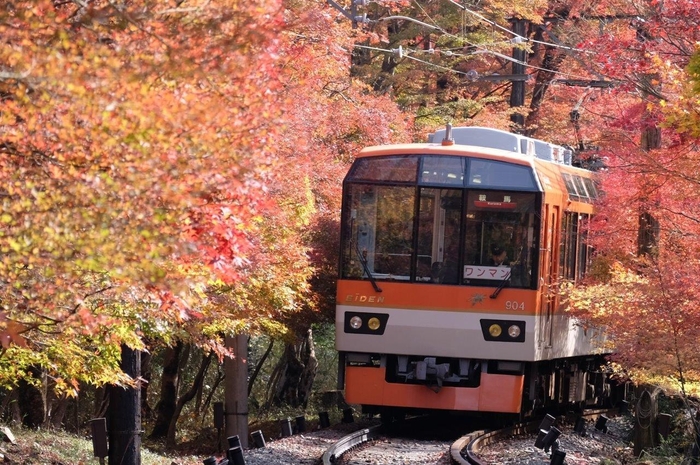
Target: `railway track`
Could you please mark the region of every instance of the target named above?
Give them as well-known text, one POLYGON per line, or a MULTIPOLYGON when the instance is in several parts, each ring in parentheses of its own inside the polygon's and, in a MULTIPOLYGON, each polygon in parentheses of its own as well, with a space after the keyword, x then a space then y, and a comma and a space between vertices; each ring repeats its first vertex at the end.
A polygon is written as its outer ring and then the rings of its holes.
MULTIPOLYGON (((537 420, 494 430, 472 428, 465 434, 459 433, 457 439, 440 438, 436 440, 405 438, 395 432, 389 433, 381 426, 364 429, 347 435, 335 443, 323 454, 322 465, 347 465, 380 463, 386 460, 372 457, 392 456, 395 463, 403 463, 475 465, 490 465, 503 462, 504 458, 496 458, 493 453, 500 448, 492 445, 507 441, 511 447, 519 448, 517 441, 521 440, 523 449, 533 450, 532 438, 536 438, 534 442, 547 440, 546 449, 535 444, 536 454, 547 459, 545 463, 549 464, 550 457, 557 455, 563 458, 567 454, 559 446, 558 434, 575 435, 578 442, 575 447, 577 454, 585 453, 586 447, 579 444, 584 441, 590 442, 592 450, 606 434, 602 431, 586 433, 585 430, 594 431, 593 423, 602 415, 613 416, 614 412, 606 410, 596 410, 574 417, 556 419, 550 416, 537 420), (421 459, 412 459, 422 447, 421 459), (552 439, 540 431, 551 432, 552 439)), ((602 444, 601 449, 605 449, 608 445, 602 444)), ((596 455, 604 451, 594 451, 596 455)))
POLYGON ((508 442, 512 448, 518 448, 518 444, 529 450, 539 450, 539 454, 547 458, 546 463, 564 463, 567 448, 583 449, 588 448, 602 455, 604 447, 623 438, 608 436, 606 423, 608 419, 619 414, 616 409, 598 409, 585 411, 581 414, 563 416, 556 418, 549 416, 545 418, 492 431, 482 430, 461 438, 454 443, 451 450, 454 464, 487 465, 495 463, 509 463, 502 456, 494 461, 494 453, 503 448, 498 446, 490 447, 508 442), (601 430, 597 429, 600 417, 605 419, 601 424, 601 430), (578 439, 572 443, 571 438, 578 439))
POLYGON ((382 432, 382 426, 379 425, 374 427, 359 430, 344 437, 335 443, 323 454, 322 459, 323 465, 332 465, 336 463, 338 459, 352 449, 369 442, 381 436, 382 432))
POLYGON ((461 437, 454 442, 450 447, 450 453, 451 463, 457 465, 489 465, 478 457, 478 452, 481 448, 505 438, 530 434, 536 431, 535 426, 535 421, 531 423, 516 425, 493 431, 485 430, 477 431, 461 437))
POLYGON ((350 434, 333 444, 324 454, 322 463, 326 465, 335 464, 352 465, 390 462, 391 463, 449 464, 449 445, 469 427, 463 421, 461 425, 448 417, 424 416, 410 418, 403 421, 392 423, 390 427, 380 425, 350 434))

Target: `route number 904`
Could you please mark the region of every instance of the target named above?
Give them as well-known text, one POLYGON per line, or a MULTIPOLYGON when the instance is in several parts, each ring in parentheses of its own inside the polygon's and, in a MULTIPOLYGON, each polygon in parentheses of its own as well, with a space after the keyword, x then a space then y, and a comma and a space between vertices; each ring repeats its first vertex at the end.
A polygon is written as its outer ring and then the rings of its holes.
POLYGON ((507 301, 506 300, 505 305, 506 310, 516 310, 523 311, 525 310, 525 306, 524 301, 507 301))

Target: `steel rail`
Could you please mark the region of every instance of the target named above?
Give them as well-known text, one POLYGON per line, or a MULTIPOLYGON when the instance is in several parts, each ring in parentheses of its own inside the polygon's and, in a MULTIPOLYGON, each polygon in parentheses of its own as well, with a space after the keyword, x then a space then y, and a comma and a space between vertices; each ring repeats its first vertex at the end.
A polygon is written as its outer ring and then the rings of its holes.
POLYGON ((488 465, 479 459, 477 454, 480 449, 506 436, 515 436, 532 433, 537 430, 538 420, 526 423, 518 424, 494 431, 484 430, 474 432, 459 439, 453 443, 450 449, 450 453, 453 464, 466 465, 488 465))
MULTIPOLYGON (((497 430, 484 430, 473 432, 460 438, 454 442, 450 448, 450 453, 452 464, 461 465, 492 465, 478 458, 478 453, 480 449, 505 437, 522 435, 534 433, 538 431, 541 419, 522 423, 497 430)), ((618 409, 593 409, 582 413, 581 416, 594 419, 603 414, 615 414, 618 409)))
POLYGON ((374 439, 379 436, 382 425, 378 425, 373 427, 359 430, 344 437, 339 440, 326 450, 322 457, 322 461, 323 465, 331 465, 335 463, 339 457, 351 449, 374 439))

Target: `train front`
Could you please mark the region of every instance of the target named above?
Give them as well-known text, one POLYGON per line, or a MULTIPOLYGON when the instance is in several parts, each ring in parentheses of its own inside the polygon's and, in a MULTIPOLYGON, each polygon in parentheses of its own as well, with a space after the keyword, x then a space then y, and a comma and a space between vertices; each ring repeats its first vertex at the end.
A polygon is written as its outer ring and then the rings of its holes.
POLYGON ((404 412, 413 409, 520 413, 524 387, 526 364, 536 358, 536 310, 539 304, 535 266, 538 259, 539 222, 537 210, 543 199, 532 168, 526 161, 498 155, 487 149, 485 156, 463 147, 444 148, 437 145, 418 144, 372 149, 359 156, 345 179, 342 218, 340 274, 337 291, 336 347, 340 354, 341 378, 347 402, 361 405, 366 413, 404 412))

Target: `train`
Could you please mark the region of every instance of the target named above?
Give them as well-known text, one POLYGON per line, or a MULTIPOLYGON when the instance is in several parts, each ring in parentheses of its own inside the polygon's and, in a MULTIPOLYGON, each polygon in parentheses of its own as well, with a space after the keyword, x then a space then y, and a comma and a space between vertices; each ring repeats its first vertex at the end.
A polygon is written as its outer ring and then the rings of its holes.
POLYGON ((427 142, 376 146, 361 149, 343 181, 334 343, 339 356, 338 384, 349 404, 361 406, 364 414, 379 414, 384 422, 413 413, 432 411, 490 413, 523 418, 552 406, 605 406, 621 396, 605 365, 611 347, 603 329, 585 328, 567 312, 557 286, 563 281, 579 282, 591 266, 593 251, 585 239, 599 193, 595 171, 573 165, 571 149, 514 133, 486 127, 453 127, 449 125, 430 134, 427 142))

